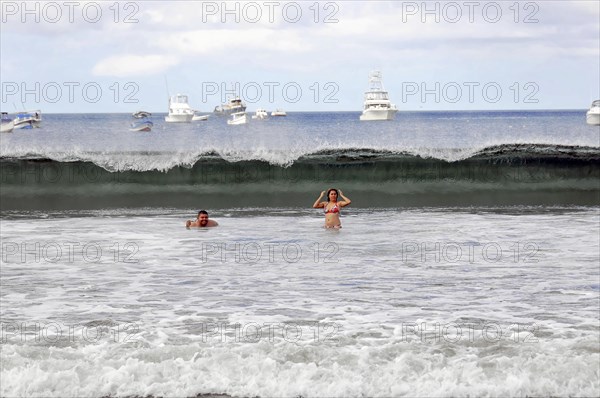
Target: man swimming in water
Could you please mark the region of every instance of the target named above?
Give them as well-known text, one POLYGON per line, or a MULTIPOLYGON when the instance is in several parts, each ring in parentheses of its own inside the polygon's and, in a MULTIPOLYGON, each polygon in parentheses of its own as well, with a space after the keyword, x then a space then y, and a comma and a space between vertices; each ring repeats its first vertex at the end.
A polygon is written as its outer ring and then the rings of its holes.
POLYGON ((195 221, 189 220, 186 221, 186 227, 198 227, 202 228, 207 227, 215 227, 219 225, 216 221, 212 220, 209 220, 209 216, 208 213, 204 210, 202 210, 198 212, 197 218, 195 221))

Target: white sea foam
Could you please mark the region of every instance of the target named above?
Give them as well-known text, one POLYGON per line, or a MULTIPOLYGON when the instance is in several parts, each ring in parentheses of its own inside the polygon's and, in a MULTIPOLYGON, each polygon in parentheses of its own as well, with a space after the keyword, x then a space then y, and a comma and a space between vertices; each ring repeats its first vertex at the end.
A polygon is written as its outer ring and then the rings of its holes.
POLYGON ((143 396, 149 395, 171 397, 194 396, 199 393, 225 393, 237 396, 334 396, 547 396, 558 395, 595 396, 598 391, 597 370, 598 353, 578 353, 570 347, 541 343, 533 347, 521 347, 476 355, 470 349, 389 342, 379 345, 336 347, 299 347, 289 344, 266 343, 204 346, 199 344, 145 348, 124 348, 105 344, 91 345, 75 351, 71 349, 49 349, 48 354, 31 361, 31 351, 27 347, 8 345, 3 348, 4 364, 2 392, 5 396, 143 396))
POLYGON ((358 210, 342 209, 342 231, 322 230, 322 212, 291 209, 228 209, 210 214, 221 226, 206 230, 186 230, 183 222, 194 215, 175 210, 136 210, 62 213, 45 218, 36 213, 2 220, 2 340, 1 390, 2 396, 194 396, 199 393, 223 393, 242 396, 596 396, 600 388, 598 368, 600 333, 597 315, 598 286, 598 208, 530 208, 396 211, 391 209, 358 210))

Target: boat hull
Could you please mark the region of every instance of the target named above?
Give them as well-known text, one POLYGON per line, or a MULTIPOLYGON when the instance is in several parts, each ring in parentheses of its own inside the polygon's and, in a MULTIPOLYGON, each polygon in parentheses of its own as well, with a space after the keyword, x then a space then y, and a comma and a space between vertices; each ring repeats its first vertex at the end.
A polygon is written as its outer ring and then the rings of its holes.
POLYGON ((258 111, 254 114, 256 115, 252 115, 252 119, 261 120, 266 120, 268 117, 268 113, 265 111, 258 111))
POLYGON ((397 111, 396 109, 378 109, 376 110, 366 110, 361 114, 360 119, 362 121, 369 121, 390 120, 394 120, 395 115, 397 111))
POLYGON ((587 124, 592 125, 600 125, 600 110, 597 112, 588 111, 586 116, 586 120, 587 124))
POLYGON ((24 121, 20 121, 14 124, 14 130, 23 129, 32 129, 34 126, 34 124, 32 120, 26 120, 24 121))
POLYGON ((234 113, 245 112, 246 110, 246 106, 230 107, 232 108, 220 106, 215 108, 214 113, 219 116, 228 116, 234 113))
POLYGON ((244 115, 237 116, 232 119, 228 120, 227 119, 227 124, 230 125, 237 125, 246 124, 247 122, 247 116, 246 114, 242 114, 244 115))
POLYGON ((193 114, 170 114, 166 116, 165 117, 165 122, 176 123, 189 123, 191 122, 193 118, 193 114))
POLYGON ((143 122, 138 122, 132 123, 130 130, 130 131, 141 132, 149 132, 153 126, 153 123, 149 121, 141 121, 143 122))
POLYGON ((2 133, 9 133, 13 131, 14 127, 14 123, 12 120, 8 122, 4 122, 1 124, 0 131, 2 133))
POLYGON ((141 127, 133 127, 129 130, 131 131, 136 132, 150 132, 151 130, 151 126, 145 126, 141 127))

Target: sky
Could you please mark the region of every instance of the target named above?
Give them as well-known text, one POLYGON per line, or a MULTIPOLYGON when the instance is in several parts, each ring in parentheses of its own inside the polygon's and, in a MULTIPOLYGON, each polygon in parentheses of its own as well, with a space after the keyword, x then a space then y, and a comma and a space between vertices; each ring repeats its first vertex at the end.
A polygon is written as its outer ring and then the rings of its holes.
POLYGON ((192 108, 208 113, 232 95, 241 95, 250 111, 260 108, 294 111, 360 111, 370 71, 380 70, 391 101, 402 111, 539 109, 587 109, 600 95, 600 1, 168 1, 1 1, 0 50, 1 110, 10 113, 25 109, 40 109, 45 113, 128 112, 144 109, 153 112, 167 112, 168 94, 187 93, 192 108))

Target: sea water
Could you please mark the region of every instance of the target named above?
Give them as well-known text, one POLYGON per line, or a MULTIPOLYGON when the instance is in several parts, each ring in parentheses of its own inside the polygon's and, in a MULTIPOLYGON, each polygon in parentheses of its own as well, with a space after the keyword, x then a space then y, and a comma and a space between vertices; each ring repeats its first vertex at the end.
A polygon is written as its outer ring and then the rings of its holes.
POLYGON ((227 126, 223 119, 173 126, 157 119, 152 133, 128 132, 126 115, 45 115, 42 128, 1 136, 2 187, 0 191, 2 255, 1 262, 1 395, 6 396, 195 396, 199 394, 227 394, 235 396, 597 396, 600 392, 600 276, 599 177, 600 147, 598 128, 586 125, 579 112, 455 112, 400 114, 390 123, 358 123, 356 113, 301 114, 240 126, 227 126), (353 202, 341 211, 342 230, 324 230, 322 209, 310 208, 321 191, 333 186, 341 189, 353 202), (210 229, 185 229, 185 223, 202 207, 221 225, 210 229))

